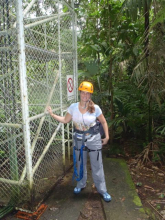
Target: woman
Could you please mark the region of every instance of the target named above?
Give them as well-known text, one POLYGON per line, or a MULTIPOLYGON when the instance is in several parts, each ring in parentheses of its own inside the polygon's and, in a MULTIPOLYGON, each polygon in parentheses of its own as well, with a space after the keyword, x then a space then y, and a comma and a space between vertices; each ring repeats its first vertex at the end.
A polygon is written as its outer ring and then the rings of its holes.
POLYGON ((79 85, 80 97, 80 102, 71 104, 66 115, 64 117, 53 114, 51 107, 47 109, 50 115, 56 120, 62 123, 69 123, 72 119, 74 126, 74 136, 73 134, 74 140, 74 175, 77 179, 77 185, 74 189, 74 193, 76 194, 80 193, 82 189, 86 187, 87 175, 87 170, 86 166, 87 162, 87 153, 89 153, 93 179, 95 186, 97 190, 103 197, 104 201, 108 202, 111 201, 111 196, 107 192, 105 181, 103 166, 102 159, 102 154, 101 150, 103 145, 107 144, 109 137, 108 128, 107 123, 103 114, 99 106, 94 104, 92 100, 91 101, 91 96, 93 92, 93 86, 90 82, 84 81, 79 85), (98 126, 96 122, 97 118, 99 120, 103 127, 105 135, 105 139, 101 139, 101 136, 99 132, 98 126), (79 174, 79 178, 77 170, 78 168, 79 174), (77 168, 75 167, 77 162, 77 168))

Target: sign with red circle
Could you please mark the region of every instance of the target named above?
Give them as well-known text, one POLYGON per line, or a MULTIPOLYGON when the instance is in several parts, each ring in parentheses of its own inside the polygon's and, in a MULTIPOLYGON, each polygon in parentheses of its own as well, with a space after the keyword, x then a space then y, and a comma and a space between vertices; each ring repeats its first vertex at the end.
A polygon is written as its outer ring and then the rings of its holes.
POLYGON ((73 87, 74 82, 73 84, 73 79, 71 78, 69 78, 67 82, 67 88, 70 93, 73 91, 74 85, 73 87))
POLYGON ((67 92, 68 100, 74 99, 74 79, 73 75, 67 75, 67 92))

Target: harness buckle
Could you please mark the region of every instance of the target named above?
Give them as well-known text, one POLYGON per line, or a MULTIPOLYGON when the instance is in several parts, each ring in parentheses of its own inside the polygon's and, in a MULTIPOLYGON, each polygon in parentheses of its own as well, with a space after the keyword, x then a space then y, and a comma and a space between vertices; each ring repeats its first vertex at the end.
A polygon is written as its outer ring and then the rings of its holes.
MULTIPOLYGON (((76 132, 74 133, 76 137, 78 140, 82 140, 83 138, 83 134, 80 134, 76 132)), ((89 135, 85 135, 85 139, 87 140, 88 139, 93 135, 91 134, 87 134, 89 135)))

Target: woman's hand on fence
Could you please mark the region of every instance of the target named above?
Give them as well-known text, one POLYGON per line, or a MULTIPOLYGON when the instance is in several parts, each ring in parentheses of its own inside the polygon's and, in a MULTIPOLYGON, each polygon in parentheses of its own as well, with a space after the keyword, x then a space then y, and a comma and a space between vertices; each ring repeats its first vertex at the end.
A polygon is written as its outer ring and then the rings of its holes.
POLYGON ((49 105, 47 108, 48 113, 52 116, 53 113, 51 107, 49 105))
POLYGON ((102 139, 102 145, 106 145, 108 142, 109 138, 106 138, 102 139))

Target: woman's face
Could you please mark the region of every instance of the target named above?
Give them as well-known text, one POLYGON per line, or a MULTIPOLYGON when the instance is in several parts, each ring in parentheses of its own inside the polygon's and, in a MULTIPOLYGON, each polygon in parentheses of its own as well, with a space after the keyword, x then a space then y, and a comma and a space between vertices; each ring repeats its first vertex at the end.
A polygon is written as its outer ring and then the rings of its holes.
POLYGON ((83 91, 80 91, 80 97, 81 101, 86 102, 90 99, 91 95, 91 93, 83 91))

